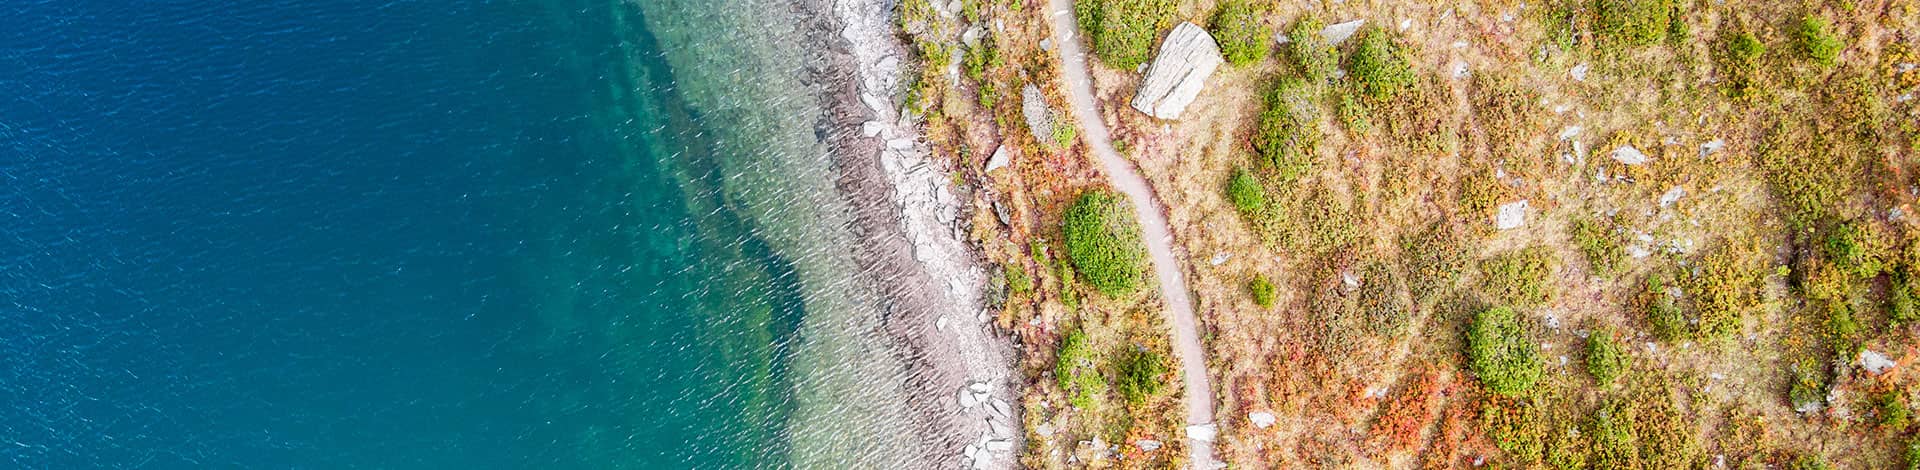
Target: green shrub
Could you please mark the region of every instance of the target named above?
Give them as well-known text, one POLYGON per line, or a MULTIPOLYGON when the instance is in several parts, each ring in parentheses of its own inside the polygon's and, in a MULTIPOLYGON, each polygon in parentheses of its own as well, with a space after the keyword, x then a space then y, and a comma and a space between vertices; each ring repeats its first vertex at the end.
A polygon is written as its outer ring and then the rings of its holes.
POLYGON ((1274 304, 1276 295, 1276 287, 1267 279, 1264 276, 1256 275, 1248 284, 1248 288, 1251 295, 1256 304, 1263 308, 1272 308, 1274 304))
POLYGON ((1767 50, 1766 46, 1750 32, 1741 31, 1733 34, 1723 41, 1722 50, 1718 55, 1722 73, 1727 77, 1727 94, 1737 98, 1754 96, 1760 87, 1760 63, 1767 50))
POLYGON ((1373 125, 1370 115, 1370 111, 1364 102, 1351 94, 1339 94, 1336 103, 1336 111, 1343 126, 1354 135, 1364 135, 1371 132, 1373 125))
POLYGON ((1920 470, 1920 436, 1913 436, 1908 438, 1903 453, 1903 466, 1908 470, 1920 470))
POLYGON ((1531 398, 1509 398, 1498 396, 1491 396, 1483 400, 1480 412, 1481 423, 1488 437, 1497 447, 1511 456, 1522 468, 1541 459, 1544 446, 1542 432, 1552 423, 1543 423, 1538 409, 1541 405, 1531 398))
POLYGON ((1903 393, 1899 391, 1888 391, 1876 395, 1873 400, 1876 411, 1876 423, 1882 427, 1897 431, 1904 431, 1909 425, 1911 421, 1911 412, 1903 393))
POLYGON ((1324 84, 1333 77, 1338 65, 1336 51, 1326 43, 1320 32, 1326 25, 1316 17, 1308 15, 1297 20, 1287 33, 1289 41, 1287 48, 1290 56, 1304 77, 1312 84, 1324 84))
POLYGON ((1649 276, 1646 282, 1646 288, 1641 297, 1650 330, 1660 339, 1671 342, 1684 340, 1692 336, 1692 328, 1674 297, 1666 292, 1665 278, 1657 273, 1649 276))
POLYGON ((1674 0, 1596 0, 1594 5, 1596 33, 1604 40, 1626 46, 1645 46, 1659 43, 1666 37, 1674 11, 1674 0))
POLYGON ((1068 256, 1087 283, 1108 297, 1133 293, 1141 286, 1148 263, 1140 227, 1125 197, 1107 190, 1091 190, 1082 194, 1067 211, 1064 217, 1064 235, 1068 256))
POLYGON ((1243 168, 1237 168, 1231 178, 1227 187, 1228 196, 1231 202, 1239 213, 1250 220, 1260 220, 1263 213, 1268 210, 1265 188, 1251 172, 1243 168))
POLYGON ((1401 254, 1407 261, 1409 275, 1408 288, 1417 298, 1428 299, 1452 287, 1466 267, 1468 253, 1462 236, 1449 224, 1443 221, 1433 223, 1420 231, 1402 235, 1400 242, 1401 254))
POLYGON ((1800 53, 1822 67, 1832 67, 1837 61, 1837 57, 1844 44, 1833 32, 1831 22, 1825 18, 1817 16, 1807 16, 1802 19, 1796 31, 1796 46, 1800 53))
POLYGON ((1628 357, 1610 328, 1602 328, 1591 332, 1586 340, 1585 357, 1586 369, 1599 385, 1605 386, 1613 383, 1627 369, 1628 357))
POLYGON ((1860 222, 1847 222, 1835 226, 1829 233, 1825 241, 1826 254, 1842 271, 1858 278, 1868 278, 1876 276, 1881 273, 1885 266, 1882 260, 1886 257, 1878 237, 1870 227, 1860 222))
POLYGON ((1179 3, 1173 0, 1077 0, 1075 4, 1075 14, 1080 26, 1086 33, 1094 55, 1102 62, 1111 67, 1130 71, 1149 60, 1155 41, 1162 30, 1172 26, 1179 3))
POLYGON ((1138 407, 1144 404, 1147 399, 1159 393, 1165 383, 1164 378, 1169 369, 1165 356, 1152 351, 1140 348, 1131 348, 1120 359, 1118 366, 1119 376, 1118 388, 1122 396, 1130 405, 1138 407))
POLYGON ((1747 313, 1757 306, 1762 285, 1762 268, 1756 265, 1747 251, 1729 243, 1710 250, 1697 258, 1687 280, 1681 287, 1692 304, 1693 338, 1702 340, 1726 337, 1738 331, 1747 313))
POLYGON ((1625 258, 1625 249, 1619 236, 1613 228, 1594 219, 1583 217, 1575 221, 1570 231, 1576 244, 1595 274, 1608 275, 1617 272, 1625 258))
POLYGON ((1827 390, 1827 380, 1819 364, 1803 363, 1793 367, 1792 381, 1788 393, 1789 404, 1797 411, 1802 410, 1817 410, 1823 408, 1826 404, 1827 390))
POLYGON ((1004 269, 1009 288, 1015 293, 1020 294, 1025 294, 1031 292, 1034 287, 1033 279, 1022 266, 1015 265, 1005 267, 1004 269))
POLYGON ((1211 20, 1212 34, 1217 41, 1220 50, 1226 61, 1236 66, 1246 66, 1262 60, 1270 53, 1272 34, 1264 19, 1269 9, 1265 1, 1239 0, 1228 0, 1218 6, 1211 20))
POLYGON ((1403 292, 1405 283, 1400 273, 1387 263, 1375 262, 1363 269, 1361 275, 1363 283, 1360 287, 1357 304, 1369 332, 1382 337, 1397 337, 1403 334, 1409 325, 1410 301, 1403 292))
POLYGON ((1004 63, 991 39, 987 38, 975 46, 966 49, 962 62, 963 72, 968 79, 977 82, 982 81, 985 77, 985 73, 992 68, 1000 67, 1004 63))
POLYGON ((1100 373, 1094 360, 1094 352, 1083 331, 1076 330, 1064 337, 1058 350, 1055 371, 1056 382, 1067 395, 1069 403, 1078 409, 1091 409, 1098 397, 1104 396, 1108 389, 1108 384, 1104 376, 1100 373))
POLYGON ((1631 428, 1633 421, 1632 410, 1618 402, 1610 402, 1594 412, 1587 422, 1586 430, 1592 441, 1592 450, 1590 460, 1594 468, 1614 469, 1641 468, 1638 453, 1638 439, 1631 428))
POLYGON ((1485 261, 1481 265, 1482 277, 1481 281, 1482 291, 1498 304, 1526 307, 1541 305, 1547 302, 1553 294, 1553 286, 1550 282, 1553 269, 1553 260, 1550 253, 1542 247, 1532 247, 1503 253, 1485 261))
POLYGON ((1364 95, 1376 102, 1389 101, 1415 84, 1416 78, 1409 52, 1390 37, 1386 31, 1378 27, 1371 27, 1364 32, 1348 59, 1349 77, 1364 95))
POLYGON ((1544 365, 1539 353, 1537 344, 1530 340, 1515 311, 1506 307, 1495 307, 1480 312, 1470 325, 1468 341, 1471 371, 1489 391, 1502 396, 1518 396, 1530 390, 1544 376, 1544 365))
POLYGON ((1824 458, 1816 454, 1803 454, 1791 462, 1788 466, 1788 470, 1832 470, 1833 466, 1824 458))
POLYGON ((1062 148, 1071 147, 1075 142, 1077 138, 1077 127, 1070 122, 1062 121, 1056 121, 1053 127, 1051 138, 1054 145, 1062 148))
POLYGON ((1321 137, 1318 106, 1304 85, 1297 81, 1282 79, 1268 95, 1264 111, 1260 114, 1259 131, 1254 143, 1265 164, 1274 171, 1276 185, 1288 185, 1307 174, 1313 167, 1321 137))

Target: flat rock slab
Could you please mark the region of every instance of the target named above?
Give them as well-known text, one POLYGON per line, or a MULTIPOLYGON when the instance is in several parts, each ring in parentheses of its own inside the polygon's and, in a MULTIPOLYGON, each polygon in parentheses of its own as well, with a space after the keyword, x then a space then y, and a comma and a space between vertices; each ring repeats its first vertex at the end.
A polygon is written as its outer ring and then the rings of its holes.
POLYGON ((1509 230, 1525 227, 1529 203, 1526 199, 1501 205, 1497 208, 1496 225, 1497 230, 1509 230))
POLYGON ((1176 119, 1204 88, 1206 80, 1224 61, 1214 39, 1202 28, 1190 22, 1183 22, 1172 31, 1164 42, 1131 103, 1132 107, 1148 115, 1162 119, 1176 119))
POLYGON ((1321 31, 1321 35, 1328 45, 1336 46, 1350 38, 1365 24, 1365 20, 1354 20, 1346 22, 1340 23, 1328 26, 1321 31))

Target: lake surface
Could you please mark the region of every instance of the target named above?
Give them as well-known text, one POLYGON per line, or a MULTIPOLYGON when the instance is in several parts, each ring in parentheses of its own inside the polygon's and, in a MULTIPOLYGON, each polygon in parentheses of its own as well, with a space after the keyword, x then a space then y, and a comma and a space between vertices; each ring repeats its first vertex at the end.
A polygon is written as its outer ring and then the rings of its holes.
POLYGON ((803 80, 788 9, 769 1, 408 1, 186 0, 153 2, 30 0, 0 6, 0 237, 0 468, 755 468, 900 461, 897 433, 871 434, 900 415, 897 390, 882 386, 900 373, 873 334, 873 296, 852 279, 844 201, 837 200, 818 123, 820 105, 803 80))

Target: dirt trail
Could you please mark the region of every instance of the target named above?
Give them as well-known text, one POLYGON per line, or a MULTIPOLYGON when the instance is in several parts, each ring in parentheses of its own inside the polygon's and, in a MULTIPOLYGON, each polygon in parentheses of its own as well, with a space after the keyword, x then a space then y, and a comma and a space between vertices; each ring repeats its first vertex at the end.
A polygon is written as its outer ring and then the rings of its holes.
POLYGON ((1098 111, 1087 63, 1085 47, 1079 40, 1072 0, 1050 0, 1048 15, 1053 26, 1053 41, 1060 54, 1062 78, 1070 96, 1071 107, 1083 137, 1104 168, 1113 186, 1131 199, 1142 226, 1161 294, 1167 307, 1173 332, 1173 347, 1180 360, 1184 380, 1191 468, 1213 469, 1212 444, 1214 402, 1203 349, 1199 340, 1192 304, 1182 268, 1174 250, 1167 220, 1150 186, 1133 165, 1114 150, 1108 131, 1098 111))

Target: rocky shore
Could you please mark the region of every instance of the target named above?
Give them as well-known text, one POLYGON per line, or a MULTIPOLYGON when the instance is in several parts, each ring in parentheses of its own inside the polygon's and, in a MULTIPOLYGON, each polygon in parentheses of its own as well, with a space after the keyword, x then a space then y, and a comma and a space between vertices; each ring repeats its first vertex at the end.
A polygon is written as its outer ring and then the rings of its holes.
POLYGON ((862 268, 885 300, 884 334, 906 365, 906 384, 874 384, 906 389, 910 414, 898 430, 873 430, 877 433, 908 432, 918 435, 920 462, 931 468, 1013 468, 1021 444, 1020 383, 1013 370, 1015 359, 1010 338, 991 326, 983 302, 984 272, 973 247, 966 241, 965 202, 955 195, 946 165, 935 158, 919 134, 916 117, 901 111, 901 70, 908 66, 906 50, 896 34, 891 0, 802 0, 803 17, 815 22, 807 28, 813 44, 827 45, 814 72, 827 91, 823 99, 828 114, 820 129, 827 138, 840 189, 853 204, 862 268))

